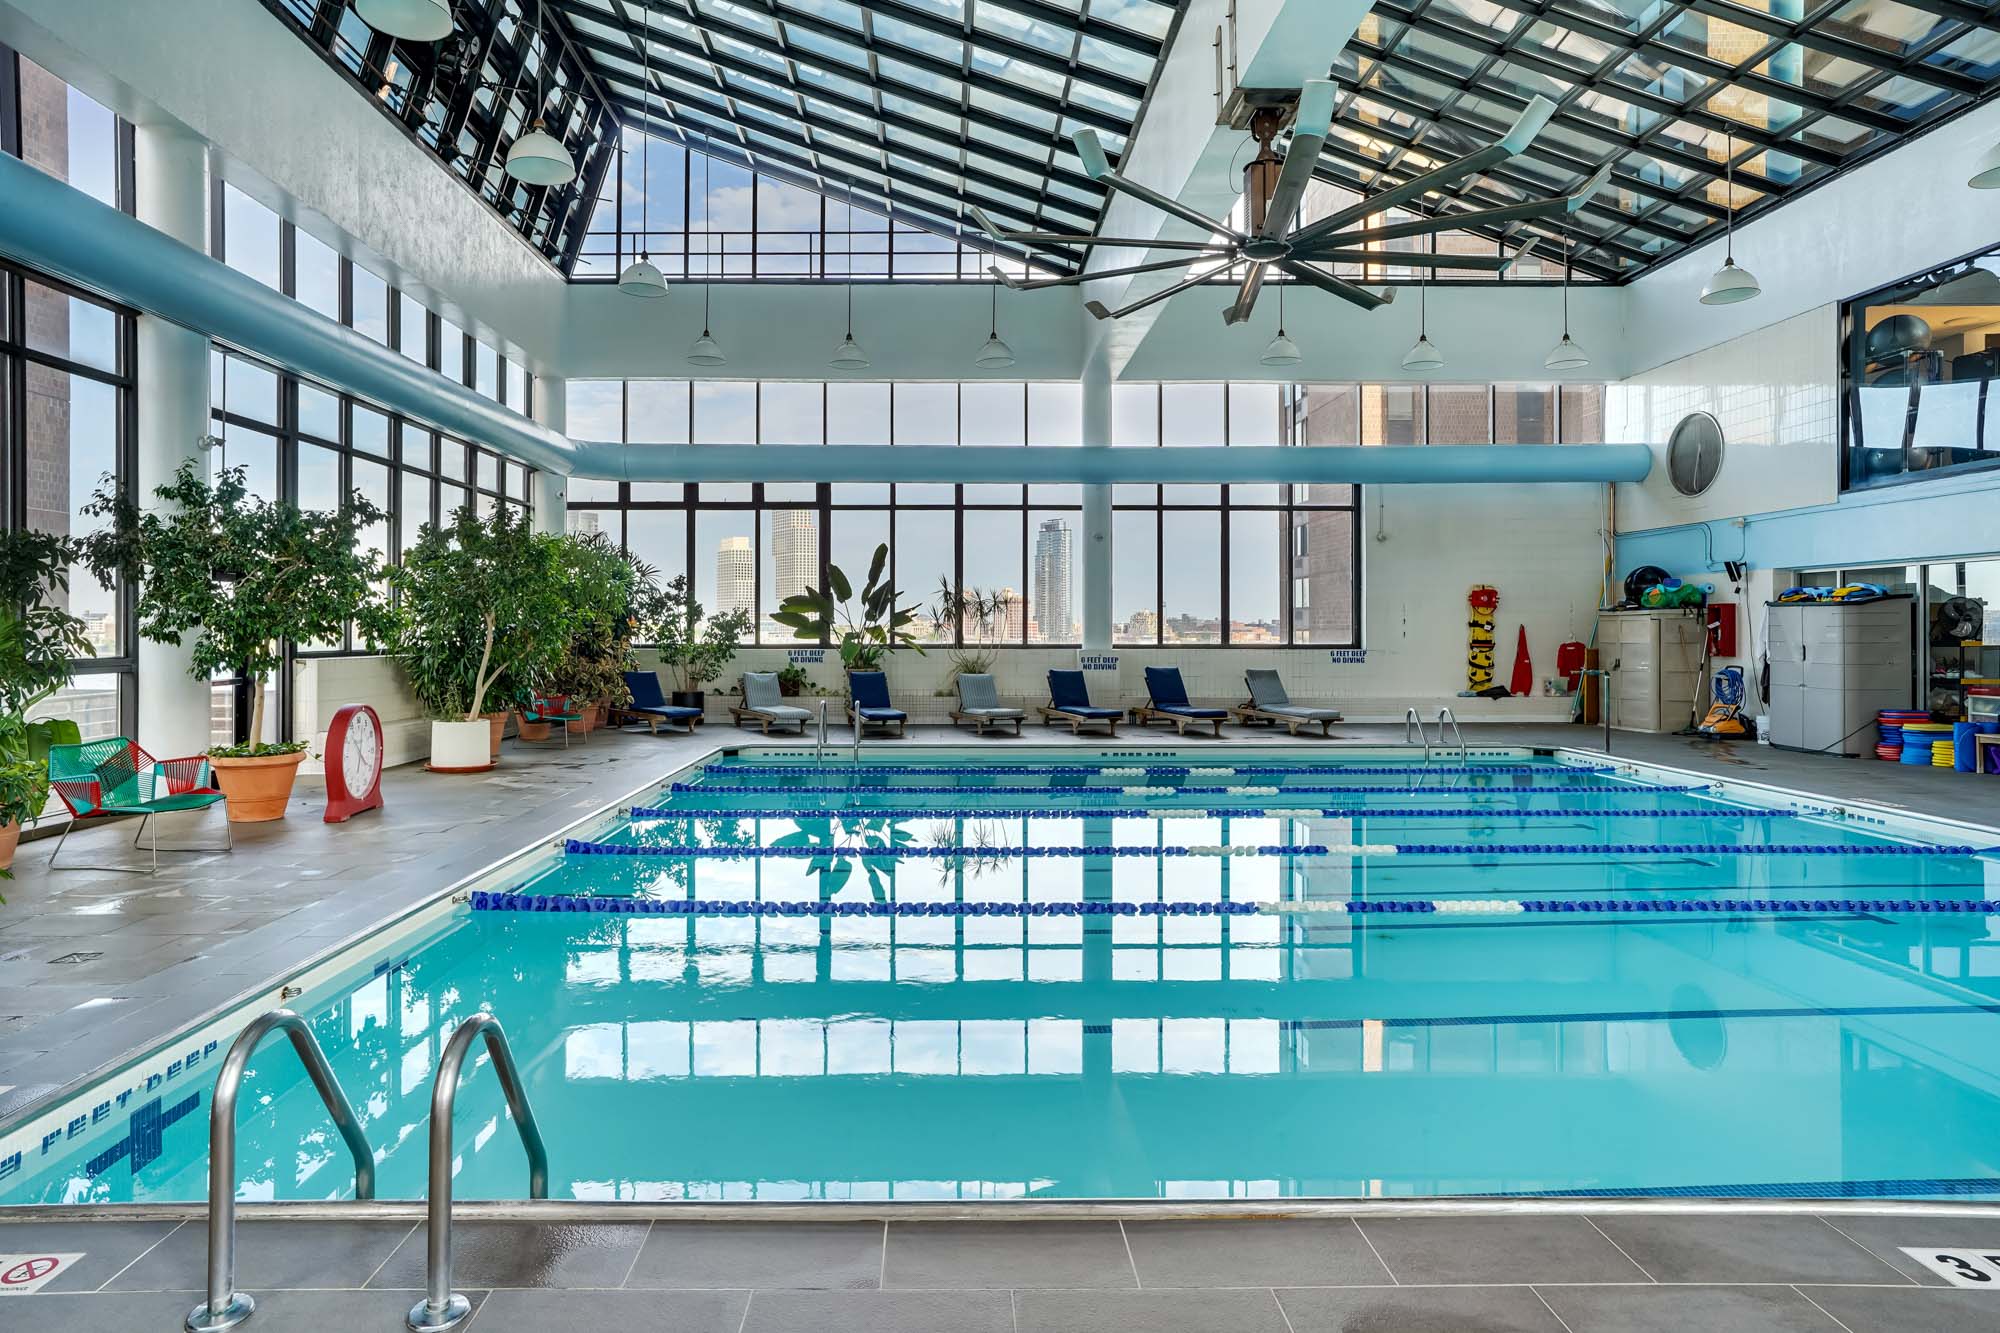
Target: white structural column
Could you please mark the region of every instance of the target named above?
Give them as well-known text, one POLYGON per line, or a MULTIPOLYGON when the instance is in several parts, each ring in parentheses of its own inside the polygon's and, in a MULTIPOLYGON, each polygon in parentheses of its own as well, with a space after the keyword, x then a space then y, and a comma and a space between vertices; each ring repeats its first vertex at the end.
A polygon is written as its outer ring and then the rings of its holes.
MULTIPOLYGON (((1083 487, 1081 556, 1082 646, 1086 652, 1103 652, 1111 647, 1113 620, 1113 535, 1112 487, 1107 484, 1087 484, 1083 487)), ((1086 449, 1111 447, 1113 390, 1108 341, 1100 339, 1086 356, 1081 383, 1082 444, 1086 449)))
MULTIPOLYGON (((535 525, 538 531, 560 534, 567 529, 567 476, 547 470, 538 470, 535 477, 534 500, 535 525)), ((566 381, 561 378, 538 376, 534 382, 533 415, 537 422, 559 433, 567 434, 566 413, 566 381)))
MULTIPOLYGON (((143 508, 155 503, 153 489, 169 480, 184 461, 201 457, 200 439, 209 431, 209 342, 205 335, 142 313, 137 319, 137 499, 143 508)), ((175 125, 140 124, 135 134, 136 217, 201 252, 207 253, 209 170, 207 144, 175 125)), ((191 649, 141 640, 137 645, 139 743, 154 755, 168 757, 201 753, 210 743, 211 686, 190 675, 191 649)))

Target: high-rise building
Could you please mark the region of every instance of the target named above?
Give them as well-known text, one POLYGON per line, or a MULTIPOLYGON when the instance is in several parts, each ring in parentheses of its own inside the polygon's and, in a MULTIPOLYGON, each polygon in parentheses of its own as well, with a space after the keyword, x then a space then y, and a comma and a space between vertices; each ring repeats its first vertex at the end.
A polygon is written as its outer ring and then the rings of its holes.
POLYGON ((1039 638, 1047 642, 1067 642, 1078 637, 1072 608, 1073 534, 1068 520, 1059 516, 1041 521, 1035 545, 1032 620, 1037 628, 1039 638))
POLYGON ((773 610, 786 599, 803 593, 817 584, 819 577, 819 539, 816 510, 780 510, 770 513, 770 537, 772 548, 775 600, 773 610))
POLYGON ((723 615, 735 611, 753 613, 756 596, 756 562, 751 540, 744 536, 725 536, 719 543, 716 554, 716 606, 711 610, 710 615, 723 615))
POLYGON ((1003 587, 1000 593, 1000 609, 995 618, 999 635, 998 642, 1017 643, 1023 642, 1027 616, 1027 600, 1016 590, 1010 586, 1003 587))

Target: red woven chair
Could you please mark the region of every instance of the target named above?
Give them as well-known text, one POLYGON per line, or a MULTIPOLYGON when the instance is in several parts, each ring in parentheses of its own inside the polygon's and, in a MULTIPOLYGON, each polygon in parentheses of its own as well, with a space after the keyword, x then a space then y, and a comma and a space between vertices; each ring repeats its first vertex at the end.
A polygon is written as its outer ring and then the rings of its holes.
MULTIPOLYGON (((127 738, 118 737, 50 748, 49 763, 51 787, 72 815, 51 858, 50 868, 132 869, 119 866, 57 865, 68 834, 88 819, 113 815, 141 815, 141 823, 132 843, 136 848, 156 814, 206 809, 225 797, 214 784, 209 762, 205 756, 157 760, 127 738)), ((225 824, 226 842, 220 847, 167 849, 190 851, 229 850, 233 844, 225 824)), ((151 839, 152 871, 158 871, 157 831, 151 839)))

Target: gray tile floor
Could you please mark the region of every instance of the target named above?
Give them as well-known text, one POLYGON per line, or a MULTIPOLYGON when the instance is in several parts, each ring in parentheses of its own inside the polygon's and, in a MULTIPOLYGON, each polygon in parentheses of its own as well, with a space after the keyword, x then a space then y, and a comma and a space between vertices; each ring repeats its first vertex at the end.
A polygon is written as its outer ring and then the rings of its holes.
MULTIPOLYGON (((1835 1330, 2000 1330, 2000 1294, 1954 1289, 1899 1251, 1901 1246, 2000 1247, 2000 1211, 1990 1218, 1667 1216, 1612 1210, 1597 1216, 1312 1218, 1210 1221, 712 1223, 666 1220, 563 1224, 462 1222, 456 1283, 477 1302, 477 1330, 927 1330, 1402 1331, 1835 1330)), ((505 764, 490 775, 445 778, 408 767, 385 776, 388 809, 336 826, 319 821, 319 788, 302 786, 284 823, 239 830, 235 852, 169 856, 161 874, 47 871, 50 841, 24 845, 0 920, 0 1117, 274 979, 472 871, 743 734, 712 727, 693 740, 601 734, 568 752, 509 744, 505 764)), ((285 1220, 244 1223, 239 1282, 261 1298, 251 1330, 396 1330, 423 1281, 423 1228, 402 1222, 285 1220)), ((197 1297, 206 1244, 200 1221, 55 1222, 0 1219, 0 1253, 81 1252, 85 1257, 35 1297, 0 1297, 0 1328, 17 1327, 12 1301, 28 1301, 37 1330, 175 1329, 197 1297)), ((1617 735, 1616 755, 2000 826, 2000 780, 1727 744, 1617 735)), ((1595 746, 1600 733, 1579 727, 1467 727, 1473 743, 1595 746)), ((139 865, 122 827, 79 834, 66 853, 139 865)), ((1401 727, 1348 726, 1345 740, 1399 742, 1401 727)), ((1023 742, 988 740, 987 746, 1096 744, 1032 729, 1023 742)), ((916 742, 973 744, 966 734, 919 727, 916 742)), ((189 820, 162 837, 201 842, 216 831, 189 820)), ((1140 743, 1199 745, 1157 733, 1140 743)))
MULTIPOLYGON (((456 1287, 475 1300, 478 1333, 616 1329, 711 1333, 792 1330, 816 1333, 1109 1333, 1114 1330, 1202 1333, 1918 1333, 2000 1331, 2000 1294, 1951 1288, 1895 1251, 1900 1245, 2000 1245, 2000 1213, 1984 1218, 1645 1215, 1611 1210, 1598 1215, 1442 1217, 1384 1216, 1182 1221, 715 1223, 637 1220, 596 1223, 471 1222, 457 1228, 456 1287)), ((239 1284, 260 1302, 250 1329, 394 1331, 423 1287, 424 1228, 402 1223, 259 1220, 241 1224, 239 1284)), ((201 1223, 41 1223, 0 1221, 0 1253, 83 1252, 85 1257, 40 1295, 0 1299, 0 1326, 49 1330, 172 1330, 199 1299, 205 1239, 201 1223)))

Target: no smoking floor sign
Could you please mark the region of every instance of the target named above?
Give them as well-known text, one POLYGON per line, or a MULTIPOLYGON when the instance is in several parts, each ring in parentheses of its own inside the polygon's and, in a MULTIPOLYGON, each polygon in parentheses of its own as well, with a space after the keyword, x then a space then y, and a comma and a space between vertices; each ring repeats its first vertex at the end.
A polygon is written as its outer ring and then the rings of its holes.
POLYGON ((0 1254, 0 1297, 33 1293, 49 1282, 65 1269, 84 1257, 82 1253, 45 1253, 41 1254, 0 1254))

